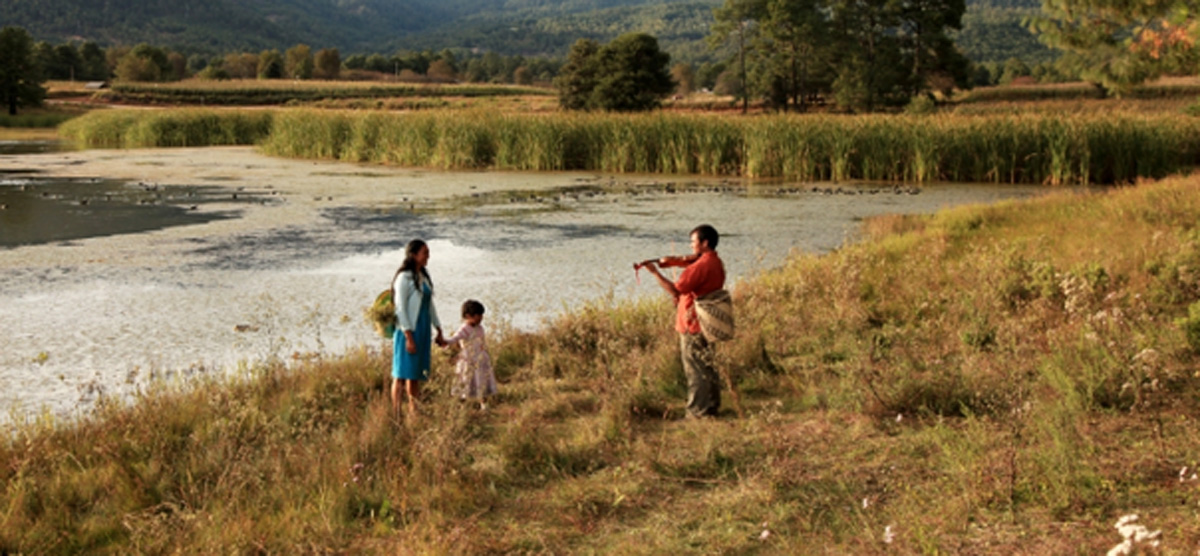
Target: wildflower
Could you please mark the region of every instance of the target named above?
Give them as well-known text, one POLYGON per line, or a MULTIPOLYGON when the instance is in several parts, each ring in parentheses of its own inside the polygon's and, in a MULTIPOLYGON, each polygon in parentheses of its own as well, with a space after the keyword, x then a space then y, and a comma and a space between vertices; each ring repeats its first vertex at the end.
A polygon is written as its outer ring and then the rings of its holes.
POLYGON ((771 533, 768 527, 769 523, 764 521, 761 525, 763 530, 761 532, 759 536, 759 541, 765 541, 770 537, 771 533))
POLYGON ((869 498, 864 497, 862 500, 862 507, 863 509, 867 509, 869 505, 869 498))
POLYGON ((896 417, 896 422, 898 423, 902 421, 903 417, 903 415, 898 413, 896 417))
POLYGON ((1143 362, 1149 365, 1156 364, 1160 356, 1159 352, 1152 348, 1145 348, 1135 355, 1132 360, 1135 362, 1143 362))
POLYGON ((887 525, 884 532, 883 540, 886 544, 890 544, 894 541, 895 537, 895 533, 892 529, 892 525, 887 525))
POLYGON ((1141 524, 1136 523, 1139 518, 1138 514, 1131 514, 1120 517, 1115 527, 1125 540, 1112 548, 1106 555, 1111 556, 1121 556, 1133 554, 1135 550, 1136 545, 1144 543, 1152 548, 1158 548, 1161 538, 1161 530, 1150 531, 1141 524))

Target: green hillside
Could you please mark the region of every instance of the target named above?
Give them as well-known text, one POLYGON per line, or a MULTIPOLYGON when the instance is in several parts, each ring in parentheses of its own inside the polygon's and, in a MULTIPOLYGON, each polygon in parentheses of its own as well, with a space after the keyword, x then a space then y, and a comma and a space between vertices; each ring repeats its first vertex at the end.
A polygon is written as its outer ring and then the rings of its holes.
POLYGON ((551 12, 544 8, 530 8, 510 13, 504 12, 479 13, 466 17, 452 25, 448 25, 422 33, 400 37, 389 43, 390 49, 461 48, 500 52, 508 54, 562 56, 578 38, 590 38, 605 42, 625 32, 646 32, 658 38, 662 48, 672 55, 673 60, 697 61, 712 56, 704 40, 713 21, 712 10, 720 3, 713 0, 693 0, 695 1, 617 6, 585 11, 565 11, 551 12))
MULTIPOLYGON (((28 29, 37 39, 56 43, 92 40, 104 45, 148 43, 188 52, 217 54, 236 50, 255 51, 304 43, 316 48, 337 47, 346 52, 390 53, 399 49, 438 50, 447 48, 537 56, 562 56, 576 39, 585 37, 606 41, 624 32, 637 31, 654 34, 675 60, 698 62, 713 57, 704 40, 712 21, 712 10, 721 0, 660 1, 654 0, 267 0, 250 3, 227 0, 194 1, 138 0, 25 0, 0 3, 0 21, 28 29)), ((1039 44, 1020 22, 1037 11, 1038 0, 978 0, 969 2, 963 30, 956 35, 961 48, 973 61, 999 61, 1016 56, 1032 63, 1052 58, 1054 52, 1039 44)))
POLYGON ((57 43, 71 40, 94 41, 104 45, 146 43, 193 51, 253 50, 285 47, 301 42, 320 47, 338 47, 348 49, 371 49, 398 33, 409 33, 425 29, 452 16, 436 3, 423 0, 261 0, 252 4, 233 0, 99 0, 28 0, 0 3, 0 22, 27 28, 37 39, 57 43))
POLYGON ((1013 57, 1021 59, 1029 64, 1052 60, 1057 57, 1057 52, 1040 43, 1024 24, 1025 19, 1037 15, 1040 9, 1040 0, 975 0, 968 2, 968 8, 963 18, 963 28, 955 36, 956 43, 967 57, 976 62, 1001 62, 1013 57))

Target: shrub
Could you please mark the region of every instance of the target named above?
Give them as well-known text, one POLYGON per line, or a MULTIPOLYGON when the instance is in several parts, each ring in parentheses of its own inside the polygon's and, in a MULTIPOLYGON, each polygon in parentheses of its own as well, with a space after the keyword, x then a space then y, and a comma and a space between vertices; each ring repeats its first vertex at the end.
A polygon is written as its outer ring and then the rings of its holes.
POLYGON ((912 98, 908 105, 905 107, 904 112, 911 115, 927 115, 936 112, 937 107, 935 101, 927 95, 919 95, 912 98))
POLYGON ((1175 323, 1183 329, 1188 344, 1194 353, 1200 354, 1200 301, 1190 305, 1188 309, 1188 317, 1177 320, 1175 323))

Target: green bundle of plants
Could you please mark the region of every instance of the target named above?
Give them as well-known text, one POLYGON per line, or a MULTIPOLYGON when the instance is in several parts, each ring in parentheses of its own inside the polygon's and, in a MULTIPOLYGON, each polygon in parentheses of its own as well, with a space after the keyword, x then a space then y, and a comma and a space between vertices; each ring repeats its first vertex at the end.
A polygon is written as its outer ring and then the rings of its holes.
POLYGON ((364 311, 364 316, 379 337, 391 340, 395 331, 397 322, 393 297, 393 291, 390 287, 377 295, 373 303, 364 311))

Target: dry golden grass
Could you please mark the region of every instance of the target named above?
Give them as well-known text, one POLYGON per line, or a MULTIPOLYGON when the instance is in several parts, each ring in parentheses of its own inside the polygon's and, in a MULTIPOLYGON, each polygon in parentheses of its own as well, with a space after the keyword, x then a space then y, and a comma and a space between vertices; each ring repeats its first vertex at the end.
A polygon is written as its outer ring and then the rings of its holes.
POLYGON ((888 217, 868 223, 863 242, 824 256, 800 256, 734 287, 740 335, 719 348, 720 364, 734 381, 745 416, 738 419, 728 396, 720 419, 682 420, 683 380, 666 300, 616 304, 600 301, 561 317, 536 334, 499 331, 491 346, 502 391, 485 413, 448 396, 450 364, 438 357, 419 418, 394 420, 386 397, 388 354, 371 348, 285 367, 276 362, 240 371, 236 378, 154 385, 128 404, 111 401, 80 422, 21 424, 0 448, 0 553, 253 552, 367 552, 415 554, 547 553, 1016 554, 1103 553, 1122 540, 1113 526, 1121 515, 1136 512, 1151 530, 1162 530, 1161 553, 1191 554, 1200 542, 1200 481, 1191 477, 1200 461, 1200 345, 1183 332, 1199 323, 1200 267, 1200 177, 1182 177, 1094 194, 1061 193, 1035 200, 956 209, 925 217, 888 217))

